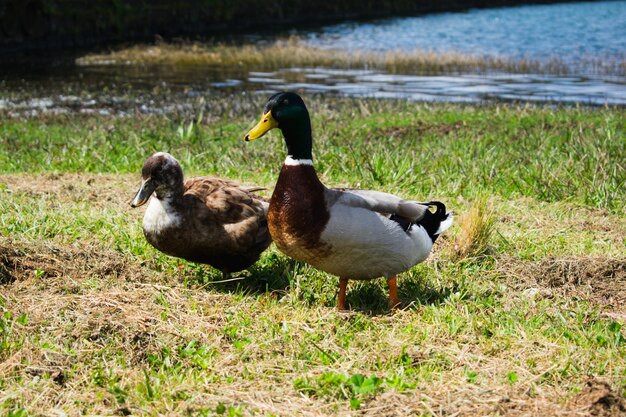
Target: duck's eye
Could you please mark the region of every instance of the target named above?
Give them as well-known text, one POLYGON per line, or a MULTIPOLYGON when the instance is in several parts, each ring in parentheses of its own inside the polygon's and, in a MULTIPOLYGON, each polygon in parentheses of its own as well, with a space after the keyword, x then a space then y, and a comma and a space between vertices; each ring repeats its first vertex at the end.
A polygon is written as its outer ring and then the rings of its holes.
POLYGON ((267 120, 269 119, 264 119, 263 121, 264 123, 269 121, 267 120))

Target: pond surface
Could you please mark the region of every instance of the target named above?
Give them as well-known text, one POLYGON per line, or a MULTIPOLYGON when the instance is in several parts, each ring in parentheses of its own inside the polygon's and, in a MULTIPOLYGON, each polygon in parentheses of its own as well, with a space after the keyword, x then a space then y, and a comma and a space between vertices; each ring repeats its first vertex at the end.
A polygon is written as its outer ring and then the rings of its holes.
MULTIPOLYGON (((397 75, 365 70, 334 70, 319 68, 291 68, 273 72, 257 72, 249 74, 246 85, 256 83, 267 88, 267 93, 282 90, 302 90, 312 92, 336 93, 349 96, 385 98, 399 98, 424 101, 477 102, 489 100, 574 103, 593 104, 626 104, 626 85, 623 79, 605 77, 601 78, 592 78, 580 76, 559 76, 515 74, 467 75, 397 75)), ((237 79, 229 82, 236 83, 237 79)))
MULTIPOLYGON (((21 68, 0 72, 0 110, 17 115, 35 115, 43 113, 94 112, 105 114, 123 114, 135 111, 150 113, 175 113, 185 109, 187 100, 211 94, 251 92, 264 95, 283 90, 361 97, 390 98, 431 101, 472 102, 499 101, 604 105, 626 106, 626 77, 601 75, 580 63, 599 62, 626 62, 626 1, 603 1, 474 10, 334 25, 298 33, 305 43, 325 48, 377 51, 427 49, 438 53, 457 52, 483 56, 499 56, 543 60, 559 57, 574 70, 568 76, 550 75, 490 73, 482 74, 464 73, 446 74, 394 75, 372 70, 343 70, 324 68, 286 68, 273 71, 250 71, 239 68, 193 67, 178 69, 160 67, 140 68, 112 66, 78 67, 71 62, 38 71, 25 71, 21 68)), ((271 37, 254 37, 261 42, 274 41, 271 37)))
POLYGON ((304 35, 308 42, 313 45, 334 49, 379 51, 400 50, 426 50, 440 53, 457 52, 482 56, 497 56, 543 60, 557 57, 574 69, 586 71, 578 65, 582 59, 596 59, 604 61, 623 59, 626 55, 626 1, 602 1, 483 9, 472 9, 466 12, 442 13, 412 17, 384 19, 365 23, 347 23, 328 26, 304 35))

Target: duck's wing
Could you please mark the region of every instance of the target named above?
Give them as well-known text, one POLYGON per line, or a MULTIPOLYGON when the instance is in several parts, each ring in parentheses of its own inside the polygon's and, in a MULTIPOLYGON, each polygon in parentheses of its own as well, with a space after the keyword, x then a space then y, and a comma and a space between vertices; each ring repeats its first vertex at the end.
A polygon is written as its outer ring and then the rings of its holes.
POLYGON ((329 189, 327 192, 327 201, 333 204, 341 204, 349 206, 367 209, 386 215, 394 215, 408 220, 413 222, 421 220, 425 215, 429 208, 428 204, 403 199, 394 195, 382 192, 370 190, 340 189, 329 189))
POLYGON ((268 230, 267 217, 268 203, 265 198, 256 195, 251 192, 263 189, 263 187, 243 187, 233 181, 217 178, 207 177, 189 178, 185 183, 185 197, 195 199, 198 220, 204 223, 209 222, 223 227, 223 233, 228 236, 215 236, 215 240, 221 238, 225 241, 235 241, 242 248, 257 244, 267 246, 271 241, 268 230))
POLYGON ((254 194, 255 191, 264 190, 264 187, 250 186, 242 186, 233 181, 219 178, 209 177, 197 177, 186 180, 185 185, 185 195, 194 197, 200 203, 206 206, 221 222, 228 223, 236 222, 243 218, 259 215, 259 210, 263 211, 263 207, 267 205, 267 199, 258 195, 254 194))
POLYGON ((252 196, 255 201, 255 203, 259 203, 264 211, 264 215, 267 216, 269 208, 269 198, 256 194, 257 191, 265 191, 269 189, 267 187, 255 186, 237 186, 242 190, 248 193, 252 194, 252 196))

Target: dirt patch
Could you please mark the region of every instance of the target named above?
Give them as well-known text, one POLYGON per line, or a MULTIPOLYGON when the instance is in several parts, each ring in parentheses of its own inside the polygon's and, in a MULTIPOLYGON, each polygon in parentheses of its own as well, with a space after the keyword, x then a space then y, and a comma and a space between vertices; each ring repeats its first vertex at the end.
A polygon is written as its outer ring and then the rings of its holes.
POLYGON ((67 173, 59 174, 47 173, 38 175, 26 174, 0 175, 0 184, 4 184, 7 190, 32 196, 43 197, 49 196, 61 202, 69 201, 74 202, 88 201, 91 206, 112 206, 128 208, 131 200, 139 185, 139 174, 117 175, 73 173, 67 173))
POLYGON ((18 267, 15 260, 20 258, 21 254, 13 248, 8 247, 0 245, 0 285, 9 284, 15 281, 15 271, 18 267))
POLYGON ((598 379, 590 379, 585 384, 581 392, 572 401, 571 406, 577 411, 583 414, 598 417, 622 417, 626 415, 626 401, 623 396, 615 392, 607 382, 596 380, 598 379))
POLYGON ((462 388, 442 387, 437 391, 430 390, 428 394, 412 393, 384 392, 366 401, 355 415, 362 416, 379 416, 390 417, 425 414, 440 415, 452 415, 462 417, 493 415, 516 417, 541 416, 565 416, 624 417, 626 401, 606 382, 590 379, 579 394, 564 405, 557 396, 546 396, 550 392, 542 390, 531 395, 527 388, 520 389, 497 386, 487 390, 474 386, 466 386, 462 388))
POLYGON ((626 312, 626 258, 573 257, 571 258, 549 258, 539 262, 525 262, 515 259, 506 259, 498 262, 498 272, 513 281, 514 286, 524 288, 536 287, 569 296, 579 296, 613 311, 626 312))

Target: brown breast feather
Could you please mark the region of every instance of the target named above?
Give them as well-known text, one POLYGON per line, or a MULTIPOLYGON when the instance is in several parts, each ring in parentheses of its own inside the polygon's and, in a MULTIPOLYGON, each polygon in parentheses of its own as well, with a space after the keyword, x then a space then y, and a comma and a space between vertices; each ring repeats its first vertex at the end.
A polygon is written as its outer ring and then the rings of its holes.
POLYGON ((273 239, 282 251, 295 259, 311 263, 312 259, 327 255, 332 248, 320 242, 320 236, 327 224, 330 216, 325 203, 324 192, 325 188, 318 178, 313 167, 308 165, 284 165, 270 201, 268 216, 269 229, 273 239))

